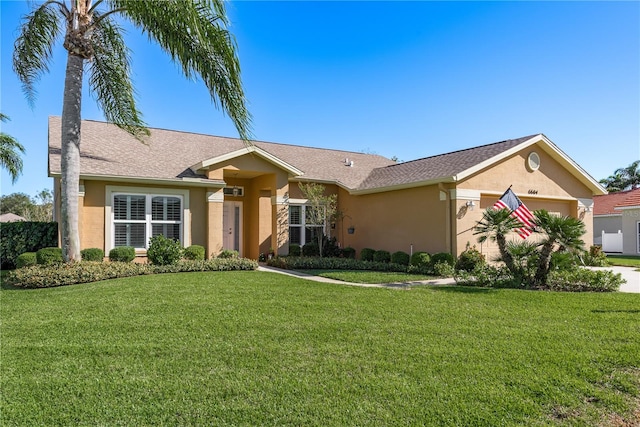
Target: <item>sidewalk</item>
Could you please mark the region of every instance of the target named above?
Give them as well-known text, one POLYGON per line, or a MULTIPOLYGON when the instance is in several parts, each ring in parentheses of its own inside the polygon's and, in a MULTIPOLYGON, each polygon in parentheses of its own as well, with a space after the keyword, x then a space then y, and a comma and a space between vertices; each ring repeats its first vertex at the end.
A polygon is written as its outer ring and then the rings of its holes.
MULTIPOLYGON (((260 264, 258 271, 270 272, 287 275, 313 281, 363 287, 388 288, 406 288, 412 285, 455 285, 455 280, 452 278, 436 279, 401 283, 381 284, 367 284, 347 282, 308 274, 295 271, 281 269, 260 264)), ((596 270, 610 270, 616 273, 620 273, 627 283, 623 284, 620 288, 620 292, 631 293, 640 293, 640 271, 636 271, 633 267, 610 266, 612 267, 587 267, 596 270)))

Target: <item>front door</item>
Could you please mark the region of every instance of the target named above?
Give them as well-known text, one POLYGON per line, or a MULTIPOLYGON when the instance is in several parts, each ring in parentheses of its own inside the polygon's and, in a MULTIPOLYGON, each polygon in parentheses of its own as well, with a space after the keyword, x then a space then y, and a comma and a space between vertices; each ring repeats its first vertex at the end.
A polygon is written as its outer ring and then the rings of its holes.
POLYGON ((223 249, 236 250, 242 257, 242 202, 229 201, 225 201, 223 207, 223 249))

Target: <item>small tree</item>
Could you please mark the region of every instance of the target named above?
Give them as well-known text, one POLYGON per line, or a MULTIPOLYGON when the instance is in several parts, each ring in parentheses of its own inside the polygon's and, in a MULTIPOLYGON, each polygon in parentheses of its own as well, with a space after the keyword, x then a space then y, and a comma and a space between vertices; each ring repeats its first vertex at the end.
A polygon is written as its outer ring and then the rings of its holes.
POLYGON ((322 257, 324 236, 324 231, 329 223, 337 215, 337 194, 326 195, 324 185, 313 183, 304 184, 299 182, 299 187, 303 195, 307 200, 305 212, 305 219, 307 224, 312 224, 318 226, 322 226, 322 230, 316 234, 320 257, 322 257))

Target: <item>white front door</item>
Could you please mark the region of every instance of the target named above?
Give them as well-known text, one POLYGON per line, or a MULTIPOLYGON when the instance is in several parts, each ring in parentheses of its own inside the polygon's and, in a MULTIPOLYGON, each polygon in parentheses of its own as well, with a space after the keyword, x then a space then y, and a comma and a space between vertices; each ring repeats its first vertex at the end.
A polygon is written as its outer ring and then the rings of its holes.
POLYGON ((223 249, 234 250, 238 251, 241 257, 242 255, 242 202, 237 202, 225 201, 223 207, 223 249))

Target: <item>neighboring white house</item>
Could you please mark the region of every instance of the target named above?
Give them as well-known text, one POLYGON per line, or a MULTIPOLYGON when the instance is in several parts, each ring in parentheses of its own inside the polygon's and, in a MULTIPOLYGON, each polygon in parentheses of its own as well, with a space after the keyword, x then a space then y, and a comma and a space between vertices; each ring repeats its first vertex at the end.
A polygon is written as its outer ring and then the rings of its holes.
POLYGON ((621 192, 611 193, 606 195, 594 196, 593 228, 594 232, 594 244, 602 245, 603 251, 613 253, 621 253, 627 255, 640 255, 640 188, 621 192))

